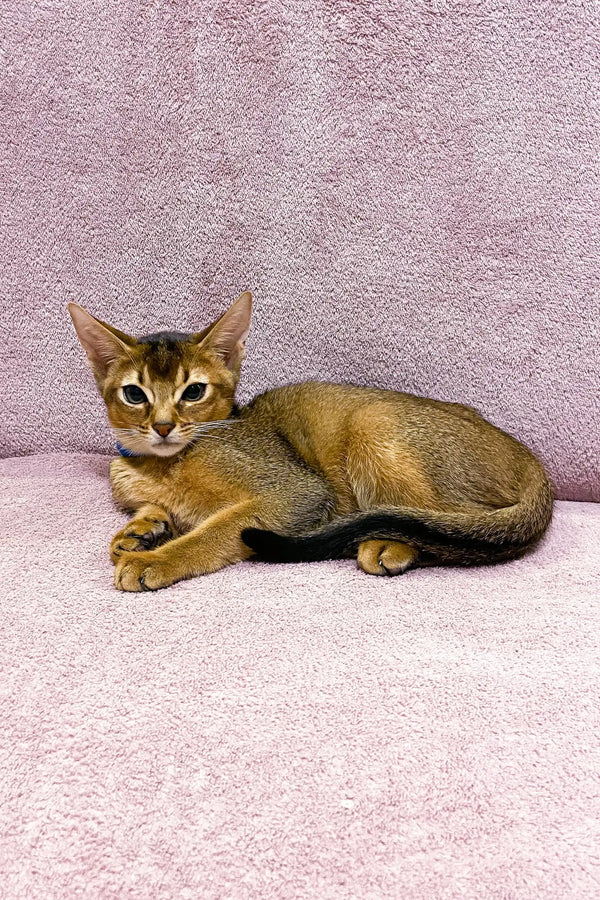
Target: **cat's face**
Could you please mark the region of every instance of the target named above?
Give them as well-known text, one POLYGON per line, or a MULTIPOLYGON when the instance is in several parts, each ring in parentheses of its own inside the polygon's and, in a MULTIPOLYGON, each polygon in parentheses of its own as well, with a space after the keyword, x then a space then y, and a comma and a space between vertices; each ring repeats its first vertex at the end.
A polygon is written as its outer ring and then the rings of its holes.
POLYGON ((107 408, 109 420, 119 442, 128 450, 142 455, 172 456, 189 444, 207 427, 206 423, 226 419, 232 408, 250 322, 252 296, 246 291, 222 317, 202 332, 190 335, 173 332, 163 332, 137 339, 130 337, 95 318, 77 304, 68 304, 79 339, 85 350, 107 408))

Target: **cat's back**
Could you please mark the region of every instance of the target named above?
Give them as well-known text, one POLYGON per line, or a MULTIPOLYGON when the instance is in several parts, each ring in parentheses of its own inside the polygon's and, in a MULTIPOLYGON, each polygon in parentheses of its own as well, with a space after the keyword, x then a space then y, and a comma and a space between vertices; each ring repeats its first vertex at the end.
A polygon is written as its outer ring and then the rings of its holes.
POLYGON ((257 396, 243 411, 248 420, 267 431, 277 431, 312 465, 323 464, 325 447, 327 459, 340 459, 351 435, 357 431, 367 435, 389 435, 431 457, 433 462, 450 447, 457 454, 467 447, 476 457, 483 448, 502 448, 505 453, 530 456, 529 451, 515 439, 487 421, 472 407, 387 389, 329 382, 308 381, 276 388, 257 396))
POLYGON ((322 381, 308 381, 275 388, 256 396, 242 411, 253 422, 262 421, 265 426, 276 423, 279 428, 286 423, 293 424, 315 422, 326 424, 327 419, 338 428, 341 422, 366 407, 386 406, 407 419, 430 418, 438 413, 473 421, 485 422, 477 411, 461 404, 444 402, 390 389, 322 381))
MULTIPOLYGON (((254 421, 263 423, 267 430, 276 430, 301 458, 313 469, 324 474, 335 487, 340 509, 350 511, 354 496, 349 490, 357 471, 370 484, 376 471, 389 471, 390 484, 399 482, 400 474, 413 473, 415 485, 426 481, 435 495, 450 504, 465 501, 504 506, 514 502, 523 473, 530 470, 534 457, 524 445, 483 418, 476 410, 460 404, 434 400, 396 391, 323 382, 308 382, 275 389, 257 397, 245 413, 254 421), (354 459, 354 476, 348 467, 354 459)), ((407 490, 406 496, 417 496, 407 490)))
POLYGON ((383 434, 393 419, 396 430, 402 419, 411 416, 410 409, 419 399, 390 390, 327 382, 310 381, 273 389, 258 396, 242 410, 242 419, 268 433, 278 433, 310 467, 329 474, 342 469, 349 442, 358 429, 363 428, 370 432, 383 434))
POLYGON ((250 415, 253 421, 261 418, 267 421, 275 417, 280 421, 288 417, 294 419, 300 416, 326 412, 336 409, 342 413, 351 412, 361 404, 379 399, 410 397, 392 390, 322 381, 307 381, 274 388, 256 396, 243 410, 244 415, 250 415))

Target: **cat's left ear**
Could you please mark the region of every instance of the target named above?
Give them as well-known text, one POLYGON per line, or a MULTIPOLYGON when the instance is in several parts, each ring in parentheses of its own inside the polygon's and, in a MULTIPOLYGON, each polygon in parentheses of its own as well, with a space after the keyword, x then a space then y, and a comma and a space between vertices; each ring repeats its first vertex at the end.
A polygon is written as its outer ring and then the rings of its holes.
POLYGON ((74 303, 69 303, 68 308, 80 342, 85 350, 91 367, 97 377, 104 378, 109 366, 115 359, 127 355, 130 348, 137 343, 135 339, 123 333, 94 317, 82 307, 74 303))
POLYGON ((249 332, 252 308, 252 294, 246 291, 240 295, 230 308, 208 329, 195 336, 202 348, 207 348, 218 354, 222 359, 227 368, 234 372, 238 372, 245 355, 245 343, 249 332))

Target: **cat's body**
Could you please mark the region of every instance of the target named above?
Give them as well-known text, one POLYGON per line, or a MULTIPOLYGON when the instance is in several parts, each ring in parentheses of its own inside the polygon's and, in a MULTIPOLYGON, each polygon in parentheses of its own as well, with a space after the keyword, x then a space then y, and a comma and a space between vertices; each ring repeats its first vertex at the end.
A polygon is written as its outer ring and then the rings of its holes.
POLYGON ((490 424, 471 408, 378 389, 314 382, 270 390, 239 411, 232 402, 249 321, 249 295, 243 295, 230 312, 198 336, 159 335, 137 341, 109 328, 126 350, 98 357, 99 329, 108 326, 72 313, 120 438, 145 455, 113 460, 110 480, 117 503, 133 513, 133 520, 114 538, 111 548, 117 587, 127 590, 153 589, 248 558, 255 550, 265 559, 316 559, 355 555, 361 568, 372 574, 396 574, 414 565, 491 562, 519 556, 542 535, 551 518, 552 492, 542 466, 522 444, 490 424), (135 427, 121 425, 128 404, 122 392, 132 385, 147 394, 144 416, 135 427), (185 385, 201 377, 206 396, 187 402, 185 396, 199 392, 198 384, 185 385))

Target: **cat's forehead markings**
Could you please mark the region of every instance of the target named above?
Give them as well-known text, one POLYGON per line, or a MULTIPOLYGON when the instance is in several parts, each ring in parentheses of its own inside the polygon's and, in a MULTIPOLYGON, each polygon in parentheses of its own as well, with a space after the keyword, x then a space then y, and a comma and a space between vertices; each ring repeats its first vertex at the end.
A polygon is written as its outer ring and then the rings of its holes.
POLYGON ((149 383, 160 384, 164 390, 163 392, 176 387, 176 388, 187 382, 188 373, 180 363, 176 372, 169 375, 162 375, 152 374, 149 366, 145 365, 145 376, 149 383))
POLYGON ((186 383, 200 383, 209 384, 210 379, 204 370, 200 369, 193 369, 187 376, 186 383))
POLYGON ((135 370, 130 370, 124 373, 122 380, 122 385, 124 386, 128 384, 135 384, 141 386, 143 385, 143 381, 142 374, 135 370))

